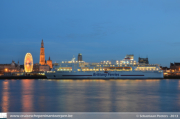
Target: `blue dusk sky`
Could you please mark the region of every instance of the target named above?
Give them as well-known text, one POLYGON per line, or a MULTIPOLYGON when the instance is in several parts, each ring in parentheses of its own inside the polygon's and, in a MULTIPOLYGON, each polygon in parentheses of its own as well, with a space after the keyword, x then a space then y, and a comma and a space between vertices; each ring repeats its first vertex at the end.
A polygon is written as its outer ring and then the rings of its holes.
POLYGON ((16 62, 20 61, 22 65, 24 61, 24 57, 27 52, 31 53, 33 57, 34 63, 38 63, 39 59, 41 42, 42 38, 44 41, 46 61, 50 55, 53 62, 59 62, 63 60, 72 60, 73 55, 77 58, 78 53, 82 53, 84 62, 98 62, 106 60, 120 60, 124 58, 126 54, 134 54, 136 61, 140 55, 140 57, 149 58, 149 64, 158 64, 169 67, 170 62, 180 62, 180 0, 0 0, 0 53, 1 57, 0 64, 7 63, 11 63, 13 59, 16 62))

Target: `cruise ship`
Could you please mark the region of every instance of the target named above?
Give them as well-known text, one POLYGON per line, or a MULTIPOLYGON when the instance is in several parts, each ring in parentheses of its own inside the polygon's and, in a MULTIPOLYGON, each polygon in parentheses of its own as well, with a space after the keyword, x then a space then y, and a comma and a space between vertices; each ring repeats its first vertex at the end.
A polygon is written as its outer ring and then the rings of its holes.
POLYGON ((118 61, 114 60, 110 61, 102 61, 98 63, 89 63, 82 61, 75 61, 75 57, 74 59, 73 57, 71 61, 63 61, 59 63, 55 63, 52 70, 50 71, 45 72, 46 77, 50 79, 158 79, 163 78, 163 72, 160 68, 158 64, 151 64, 139 63, 134 60, 134 55, 126 55, 126 57, 122 60, 118 61))

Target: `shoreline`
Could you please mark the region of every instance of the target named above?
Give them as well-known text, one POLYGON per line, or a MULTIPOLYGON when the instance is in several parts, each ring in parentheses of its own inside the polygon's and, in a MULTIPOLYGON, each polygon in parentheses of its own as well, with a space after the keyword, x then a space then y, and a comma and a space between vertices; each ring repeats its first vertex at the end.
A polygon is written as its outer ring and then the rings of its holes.
POLYGON ((47 77, 45 76, 0 76, 0 79, 47 79, 47 77))
MULTIPOLYGON (((45 76, 0 76, 0 79, 47 79, 47 77, 45 76)), ((162 79, 180 79, 180 76, 166 76, 162 79)), ((74 79, 72 80, 77 80, 75 79, 74 79)), ((142 80, 144 80, 143 78, 142 80)), ((89 79, 88 78, 88 80, 89 80, 89 79)), ((93 80, 93 79, 92 78, 92 80, 93 80)))

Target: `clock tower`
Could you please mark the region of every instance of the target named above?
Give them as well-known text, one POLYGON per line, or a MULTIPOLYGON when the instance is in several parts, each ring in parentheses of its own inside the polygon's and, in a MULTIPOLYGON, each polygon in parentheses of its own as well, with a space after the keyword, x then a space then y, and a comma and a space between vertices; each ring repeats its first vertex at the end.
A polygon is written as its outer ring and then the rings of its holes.
POLYGON ((40 51, 40 59, 39 64, 44 65, 45 65, 45 57, 44 46, 43 39, 42 39, 40 51))

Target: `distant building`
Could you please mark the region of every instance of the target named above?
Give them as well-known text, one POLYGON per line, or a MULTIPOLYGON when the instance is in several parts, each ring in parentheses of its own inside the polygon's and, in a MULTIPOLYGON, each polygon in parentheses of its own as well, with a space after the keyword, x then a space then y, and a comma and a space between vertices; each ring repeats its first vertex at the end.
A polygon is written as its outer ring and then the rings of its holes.
POLYGON ((50 66, 48 65, 42 65, 37 63, 33 65, 33 72, 37 72, 50 71, 50 66))
POLYGON ((166 67, 159 66, 161 67, 159 68, 165 72, 170 72, 170 68, 166 67))
POLYGON ((24 65, 20 65, 20 69, 21 71, 19 72, 24 72, 24 65))
POLYGON ((39 72, 39 68, 40 64, 37 63, 33 65, 33 72, 39 72))
POLYGON ((48 65, 40 65, 39 67, 39 71, 50 71, 50 66, 48 65))
POLYGON ((140 58, 139 56, 138 61, 140 63, 149 64, 148 58, 140 58))
POLYGON ((40 59, 39 64, 44 65, 45 65, 45 57, 44 46, 43 39, 42 39, 40 51, 40 59))
POLYGON ((52 68, 53 67, 52 64, 52 59, 51 61, 49 56, 49 61, 48 59, 46 63, 45 57, 44 44, 43 39, 42 39, 40 51, 40 58, 39 65, 37 64, 33 65, 36 67, 32 70, 37 71, 49 71, 51 67, 52 68))
POLYGON ((173 62, 175 63, 170 63, 170 68, 166 67, 164 67, 160 66, 161 70, 163 70, 164 77, 165 76, 180 76, 180 62, 173 62))
POLYGON ((19 60, 17 65, 12 59, 12 63, 10 64, 0 64, 0 73, 1 75, 8 72, 19 72, 23 71, 23 68, 20 67, 19 60))
POLYGON ((47 65, 49 65, 52 70, 52 59, 51 61, 49 56, 49 59, 47 61, 47 65))
POLYGON ((164 71, 163 72, 164 76, 172 75, 171 69, 167 67, 164 67, 160 66, 160 69, 164 71))
POLYGON ((83 61, 82 58, 82 54, 80 52, 78 55, 78 61, 83 61))
POLYGON ((170 69, 176 71, 180 71, 180 63, 178 62, 175 63, 175 61, 173 65, 173 63, 170 63, 170 69))

